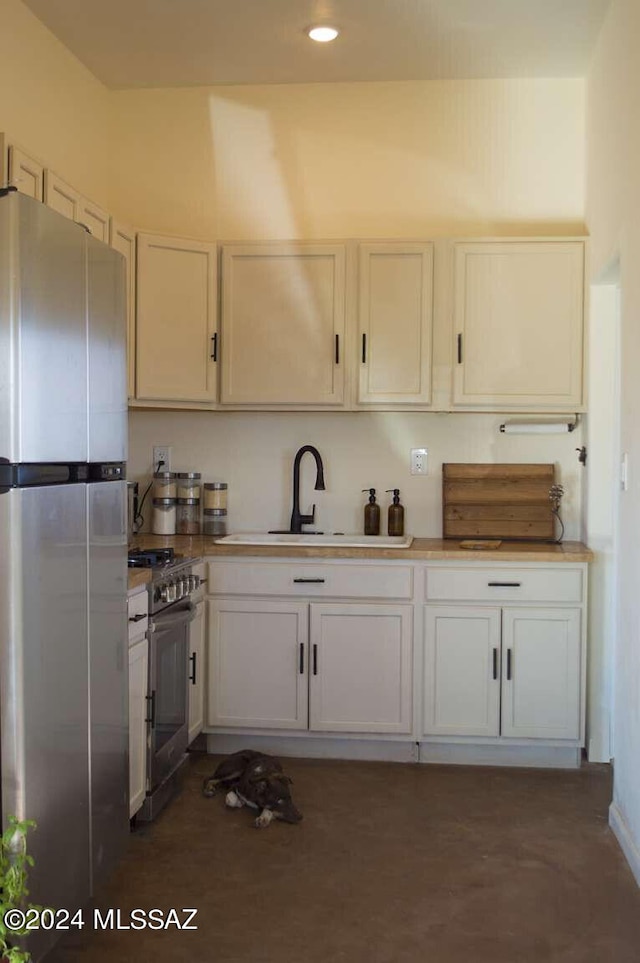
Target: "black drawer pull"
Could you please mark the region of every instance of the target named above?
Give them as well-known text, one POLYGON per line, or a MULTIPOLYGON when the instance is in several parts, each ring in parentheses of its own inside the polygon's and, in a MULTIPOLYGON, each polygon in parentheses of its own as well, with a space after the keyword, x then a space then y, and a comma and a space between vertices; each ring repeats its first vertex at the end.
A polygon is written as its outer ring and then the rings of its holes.
POLYGON ((493 679, 497 681, 498 675, 498 649, 494 647, 493 650, 493 679))
POLYGON ((457 363, 462 365, 462 334, 459 333, 457 336, 457 363))
POLYGON ((512 678, 512 651, 509 647, 507 650, 507 666, 506 677, 509 682, 512 678))
POLYGON ((137 623, 138 622, 146 618, 147 618, 147 613, 143 613, 133 616, 129 616, 129 622, 137 623))
POLYGON ((189 657, 189 660, 191 664, 191 670, 189 678, 193 686, 197 684, 197 652, 193 652, 189 657))
POLYGON ((365 332, 362 335, 362 364, 366 363, 366 353, 367 355, 366 346, 366 340, 367 336, 365 332))
POLYGON ((521 582, 501 582, 497 581, 495 582, 489 582, 487 583, 489 587, 521 587, 521 582))
POLYGON ((217 361, 217 348, 218 336, 215 332, 211 338, 211 354, 210 356, 212 361, 217 361))
POLYGON ((299 643, 299 674, 304 674, 304 643, 299 643))
POLYGON ((150 716, 145 719, 145 722, 149 723, 152 728, 155 724, 155 690, 149 695, 145 696, 145 698, 150 704, 150 716))
POLYGON ((335 364, 339 366, 340 360, 339 336, 337 333, 335 336, 335 364))
POLYGON ((294 578, 293 581, 296 584, 321 584, 325 583, 325 578, 316 578, 310 577, 308 578, 302 577, 298 578, 294 578))
POLYGON ((317 656, 317 648, 318 648, 317 644, 313 644, 313 675, 318 675, 317 656))

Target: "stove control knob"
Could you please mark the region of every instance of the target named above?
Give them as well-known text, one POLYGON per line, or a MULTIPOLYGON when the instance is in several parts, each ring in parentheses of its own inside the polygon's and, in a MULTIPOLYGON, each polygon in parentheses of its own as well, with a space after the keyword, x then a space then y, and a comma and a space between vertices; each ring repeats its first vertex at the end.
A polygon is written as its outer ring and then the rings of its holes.
POLYGON ((176 601, 177 596, 176 587, 176 582, 172 582, 167 586, 168 596, 167 601, 172 602, 176 601))
POLYGON ((180 599, 184 598, 187 593, 186 579, 182 578, 177 580, 176 586, 177 590, 177 597, 180 599))
POLYGON ((197 587, 196 582, 196 576, 192 575, 188 575, 188 592, 190 593, 194 591, 197 587))
POLYGON ((159 596, 159 600, 163 602, 169 602, 169 587, 166 583, 157 590, 159 596))
POLYGON ((201 580, 199 575, 193 575, 192 577, 194 581, 194 590, 197 590, 200 586, 200 584, 201 580))

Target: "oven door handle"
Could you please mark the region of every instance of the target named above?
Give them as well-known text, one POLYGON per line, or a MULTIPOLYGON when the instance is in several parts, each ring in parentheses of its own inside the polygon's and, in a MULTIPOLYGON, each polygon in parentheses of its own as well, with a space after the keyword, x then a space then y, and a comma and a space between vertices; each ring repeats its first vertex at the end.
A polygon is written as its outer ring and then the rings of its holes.
POLYGON ((179 626, 187 624, 195 619, 197 610, 196 606, 189 602, 188 607, 182 608, 179 612, 167 614, 161 613, 151 616, 149 620, 149 630, 152 632, 161 632, 179 626))

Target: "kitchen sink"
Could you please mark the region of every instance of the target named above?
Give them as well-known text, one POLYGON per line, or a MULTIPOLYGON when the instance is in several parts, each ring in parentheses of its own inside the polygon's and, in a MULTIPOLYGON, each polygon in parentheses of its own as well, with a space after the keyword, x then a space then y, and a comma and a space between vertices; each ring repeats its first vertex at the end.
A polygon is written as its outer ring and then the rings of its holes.
POLYGON ((301 545, 345 547, 392 548, 401 549, 408 548, 414 539, 412 535, 398 536, 350 534, 308 533, 297 534, 289 533, 269 533, 250 532, 231 534, 214 540, 218 543, 225 544, 250 545, 301 545))

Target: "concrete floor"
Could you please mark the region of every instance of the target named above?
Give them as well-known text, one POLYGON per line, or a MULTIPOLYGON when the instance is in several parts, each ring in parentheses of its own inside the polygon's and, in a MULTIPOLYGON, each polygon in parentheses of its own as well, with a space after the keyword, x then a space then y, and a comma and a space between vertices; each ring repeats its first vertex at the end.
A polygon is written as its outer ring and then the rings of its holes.
POLYGON ((123 925, 132 909, 197 908, 196 930, 95 931, 89 926, 57 950, 50 963, 172 963, 183 960, 223 963, 503 963, 637 963, 640 958, 640 892, 606 821, 612 786, 609 766, 586 766, 578 771, 525 770, 284 759, 286 772, 294 778, 293 797, 306 818, 297 826, 278 823, 256 831, 249 810, 226 810, 222 797, 207 799, 200 794, 201 779, 215 768, 216 758, 195 755, 181 796, 151 825, 132 834, 128 853, 110 886, 101 895, 99 906, 119 908, 123 925))

